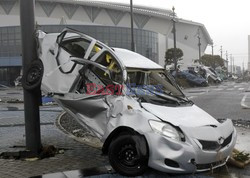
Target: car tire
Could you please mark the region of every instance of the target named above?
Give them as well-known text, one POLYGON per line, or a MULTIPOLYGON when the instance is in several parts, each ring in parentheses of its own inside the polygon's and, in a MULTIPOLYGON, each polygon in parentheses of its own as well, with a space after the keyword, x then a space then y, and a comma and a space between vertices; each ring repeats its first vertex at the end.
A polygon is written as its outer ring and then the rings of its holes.
POLYGON ((209 76, 208 79, 208 83, 210 84, 214 84, 215 83, 213 79, 209 76))
POLYGON ((116 138, 116 139, 112 141, 110 145, 108 154, 109 158, 109 162, 116 172, 122 175, 127 176, 137 176, 141 175, 147 170, 148 166, 148 150, 145 138, 143 136, 137 135, 121 135, 116 138))
POLYGON ((202 81, 201 86, 204 87, 208 86, 207 82, 203 82, 202 81))
POLYGON ((32 61, 27 69, 25 76, 23 76, 22 84, 24 89, 29 90, 34 90, 40 87, 43 75, 44 69, 42 61, 39 58, 38 60, 34 60, 32 61))

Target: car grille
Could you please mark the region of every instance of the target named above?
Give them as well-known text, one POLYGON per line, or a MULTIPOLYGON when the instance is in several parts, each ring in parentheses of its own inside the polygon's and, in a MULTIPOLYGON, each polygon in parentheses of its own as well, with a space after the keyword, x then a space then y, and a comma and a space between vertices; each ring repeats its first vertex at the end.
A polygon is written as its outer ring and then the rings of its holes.
POLYGON ((211 168, 216 167, 224 164, 227 160, 227 158, 224 159, 220 161, 215 162, 206 164, 196 164, 197 171, 202 170, 209 169, 213 169, 211 168))
POLYGON ((222 148, 226 146, 231 142, 232 138, 232 133, 230 136, 225 139, 221 146, 222 146, 222 148))
POLYGON ((203 151, 204 150, 215 150, 220 148, 220 146, 218 142, 213 141, 209 141, 199 140, 200 144, 201 143, 203 151))
POLYGON ((233 133, 229 135, 224 141, 221 145, 216 141, 211 141, 199 140, 200 144, 202 145, 202 149, 205 150, 210 150, 208 151, 212 150, 216 150, 220 148, 222 148, 226 146, 230 143, 232 139, 232 135, 233 133))

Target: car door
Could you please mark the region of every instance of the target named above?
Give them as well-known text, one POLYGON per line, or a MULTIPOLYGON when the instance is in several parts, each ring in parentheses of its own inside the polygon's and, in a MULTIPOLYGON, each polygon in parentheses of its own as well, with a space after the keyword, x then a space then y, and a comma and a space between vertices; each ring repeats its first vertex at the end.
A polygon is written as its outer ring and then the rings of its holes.
POLYGON ((122 71, 120 67, 114 57, 108 51, 104 51, 100 53, 95 61, 90 61, 77 58, 72 59, 79 65, 82 65, 83 67, 80 72, 81 74, 80 76, 71 89, 69 93, 68 93, 63 96, 58 96, 57 98, 62 107, 75 118, 83 125, 87 127, 94 135, 100 138, 103 136, 107 128, 107 124, 111 116, 112 103, 108 102, 109 99, 114 100, 119 97, 121 97, 122 91, 123 82, 122 77, 122 71))
POLYGON ((55 38, 55 34, 46 34, 43 38, 40 43, 42 55, 41 53, 40 57, 44 66, 44 73, 42 81, 42 89, 44 89, 45 93, 68 93, 74 82, 77 78, 79 74, 79 70, 83 67, 77 64, 71 60, 71 57, 75 57, 88 59, 92 54, 93 50, 92 50, 96 42, 96 40, 81 33, 70 29, 66 29, 55 38))
POLYGON ((71 47, 74 43, 79 45, 79 39, 68 39, 67 41, 62 40, 58 43, 60 49, 58 57, 57 55, 58 66, 60 66, 60 72, 64 75, 69 75, 76 70, 78 75, 74 78, 73 77, 67 93, 54 93, 54 98, 63 108, 83 125, 90 130, 92 134, 100 138, 101 138, 105 132, 110 116, 110 108, 112 107, 108 101, 107 103, 107 98, 110 97, 114 98, 121 97, 123 83, 126 76, 124 73, 125 71, 125 67, 115 54, 112 49, 103 44, 102 43, 92 39, 83 57, 83 53, 73 51, 71 47), (62 65, 63 63, 67 63, 67 65, 62 65))

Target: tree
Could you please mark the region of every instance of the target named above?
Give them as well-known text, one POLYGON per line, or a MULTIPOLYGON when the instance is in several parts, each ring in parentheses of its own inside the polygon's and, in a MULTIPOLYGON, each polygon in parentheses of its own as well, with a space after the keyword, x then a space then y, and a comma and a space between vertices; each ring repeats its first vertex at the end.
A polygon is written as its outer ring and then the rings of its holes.
MULTIPOLYGON (((165 63, 164 68, 166 68, 166 65, 170 65, 175 62, 174 59, 174 48, 171 48, 167 50, 165 54, 165 63)), ((178 62, 178 61, 182 60, 183 55, 183 51, 179 48, 176 48, 176 54, 177 64, 178 62)))
POLYGON ((210 66, 215 69, 215 68, 221 66, 219 67, 224 67, 224 62, 223 58, 222 58, 218 55, 212 55, 206 54, 202 56, 200 61, 199 62, 204 65, 206 66, 210 66))

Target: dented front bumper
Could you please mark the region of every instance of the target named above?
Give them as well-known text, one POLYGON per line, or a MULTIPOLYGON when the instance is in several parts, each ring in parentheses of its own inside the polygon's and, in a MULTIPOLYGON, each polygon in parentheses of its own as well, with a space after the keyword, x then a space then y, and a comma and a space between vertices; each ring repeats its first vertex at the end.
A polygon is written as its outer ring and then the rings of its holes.
MULTIPOLYGON (((179 141, 174 140, 152 132, 145 134, 145 136, 149 143, 154 146, 149 146, 150 151, 149 166, 160 171, 172 173, 190 173, 210 170, 221 166, 225 165, 235 145, 236 141, 236 130, 232 126, 231 135, 231 139, 228 144, 222 147, 218 148, 214 150, 206 150, 199 145, 196 138, 191 137, 185 133, 186 140, 185 142, 179 141)), ((224 127, 229 126, 229 121, 223 126, 224 127)), ((210 132, 205 134, 214 134, 210 132)))

